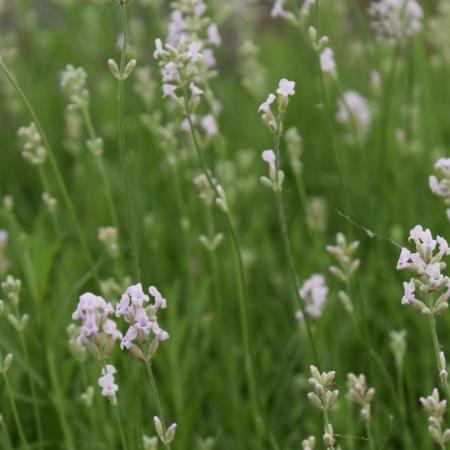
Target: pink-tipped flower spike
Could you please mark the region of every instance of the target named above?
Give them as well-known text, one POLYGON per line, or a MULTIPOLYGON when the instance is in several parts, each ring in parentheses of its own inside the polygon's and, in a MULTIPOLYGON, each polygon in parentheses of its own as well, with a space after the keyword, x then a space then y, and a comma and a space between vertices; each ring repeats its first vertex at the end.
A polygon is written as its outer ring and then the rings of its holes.
POLYGON ((81 321, 81 325, 79 328, 79 335, 77 339, 77 343, 83 345, 92 352, 97 359, 105 359, 111 354, 116 340, 122 339, 122 334, 117 328, 116 323, 108 317, 113 314, 114 310, 113 306, 101 297, 90 293, 86 293, 81 295, 76 309, 72 315, 72 319, 81 321))
POLYGON ((144 361, 148 361, 153 358, 160 343, 169 338, 168 333, 161 329, 157 321, 157 314, 160 309, 166 308, 167 304, 166 300, 161 294, 156 287, 152 286, 149 289, 149 293, 154 302, 150 303, 150 297, 145 294, 140 283, 128 287, 122 296, 120 301, 116 306, 115 317, 123 317, 129 326, 121 341, 120 345, 121 349, 128 349, 138 358, 144 361), (146 345, 152 337, 152 339, 147 349, 146 345))
POLYGON ((397 265, 397 270, 407 270, 412 273, 413 277, 409 281, 404 283, 404 293, 401 304, 410 305, 425 314, 429 314, 438 315, 448 308, 448 300, 450 296, 450 278, 442 273, 447 264, 442 259, 450 254, 450 250, 446 240, 439 236, 435 240, 429 229, 425 229, 421 226, 417 225, 410 232, 409 241, 413 243, 416 248, 416 252, 412 252, 406 248, 402 248, 397 265), (429 299, 430 294, 434 299, 431 305, 429 299))

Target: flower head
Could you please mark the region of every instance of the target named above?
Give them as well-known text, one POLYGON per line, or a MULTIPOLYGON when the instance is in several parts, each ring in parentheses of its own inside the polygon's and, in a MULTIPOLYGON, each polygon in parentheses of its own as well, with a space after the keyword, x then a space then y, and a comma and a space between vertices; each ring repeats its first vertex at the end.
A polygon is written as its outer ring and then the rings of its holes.
POLYGON ((282 78, 279 82, 279 86, 277 90, 277 93, 282 97, 286 98, 289 96, 293 96, 295 93, 295 82, 282 78))

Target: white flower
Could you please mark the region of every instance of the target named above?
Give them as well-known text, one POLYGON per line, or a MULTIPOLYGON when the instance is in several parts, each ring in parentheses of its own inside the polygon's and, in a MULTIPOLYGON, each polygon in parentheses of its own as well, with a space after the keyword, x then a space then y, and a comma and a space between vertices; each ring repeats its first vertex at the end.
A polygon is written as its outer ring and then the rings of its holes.
POLYGON ((99 386, 102 387, 101 394, 106 397, 115 405, 116 399, 116 394, 118 390, 118 386, 115 382, 114 374, 118 372, 113 365, 108 364, 103 367, 101 371, 101 375, 98 381, 99 386))
POLYGON ((272 18, 282 17, 286 17, 287 13, 284 8, 284 0, 276 0, 273 6, 270 14, 272 18))
POLYGON ((424 14, 421 5, 415 0, 378 0, 371 3, 368 10, 369 14, 372 18, 371 25, 377 35, 378 38, 387 40, 393 43, 397 41, 404 41, 421 31, 422 27, 422 22, 424 14))
POLYGON ((345 92, 339 100, 338 103, 338 111, 336 117, 338 122, 355 128, 358 135, 363 137, 367 134, 372 118, 367 101, 356 91, 351 90, 345 92))
POLYGON ((322 315, 322 311, 328 294, 328 288, 325 283, 325 278, 320 274, 314 274, 309 278, 307 279, 299 290, 299 294, 306 306, 305 310, 312 318, 318 318, 322 315))
POLYGON ((219 32, 218 27, 215 23, 211 23, 207 29, 208 41, 211 45, 218 46, 220 46, 222 41, 219 32))
POLYGON ((153 54, 153 56, 155 59, 159 59, 163 54, 164 53, 163 46, 161 39, 157 38, 155 41, 155 50, 153 54))
POLYGON ((409 282, 405 282, 403 283, 404 289, 404 295, 401 302, 403 305, 412 303, 415 299, 415 294, 414 296, 415 288, 415 284, 413 279, 412 278, 409 282))
POLYGON ((215 118, 213 114, 208 114, 201 119, 201 125, 205 132, 208 137, 212 137, 218 134, 218 130, 217 123, 215 118))
POLYGON ((286 98, 289 96, 293 96, 295 93, 295 82, 291 81, 288 80, 284 78, 280 80, 279 85, 277 92, 281 97, 286 98))
POLYGON ((270 165, 268 166, 272 169, 275 169, 276 161, 276 156, 273 150, 271 149, 269 149, 262 152, 262 159, 270 165))
POLYGON ((163 84, 162 89, 163 87, 163 97, 170 97, 174 99, 178 99, 177 95, 176 94, 177 86, 170 84, 163 84))
POLYGON ((321 70, 326 73, 331 74, 335 74, 336 72, 336 66, 334 58, 334 54, 333 50, 329 47, 325 47, 320 54, 320 60, 321 70))
POLYGON ((196 62, 202 59, 203 56, 201 52, 202 48, 202 43, 194 41, 194 42, 190 43, 186 52, 186 56, 190 62, 196 62))
POLYGON ((273 93, 269 93, 268 97, 267 98, 260 106, 258 110, 259 112, 263 112, 265 113, 269 111, 273 102, 275 101, 276 97, 273 93))

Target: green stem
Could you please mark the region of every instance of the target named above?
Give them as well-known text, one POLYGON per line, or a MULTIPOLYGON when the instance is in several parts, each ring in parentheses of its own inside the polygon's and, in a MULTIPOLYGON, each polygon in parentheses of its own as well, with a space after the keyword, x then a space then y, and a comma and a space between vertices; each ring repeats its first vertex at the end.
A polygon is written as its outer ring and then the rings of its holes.
POLYGON ((316 367, 320 367, 319 359, 308 315, 306 311, 305 305, 299 294, 299 285, 296 272, 292 249, 287 228, 285 210, 280 188, 278 188, 279 184, 280 148, 282 121, 283 116, 281 113, 277 121, 277 131, 274 136, 274 148, 276 155, 276 175, 276 189, 274 189, 276 201, 277 215, 283 243, 288 265, 290 281, 294 296, 294 300, 293 305, 295 309, 299 306, 303 314, 305 324, 316 367))
MULTIPOLYGON (((257 437, 261 440, 266 428, 263 421, 260 409, 255 379, 253 361, 251 351, 248 312, 248 302, 244 267, 240 247, 232 220, 229 211, 224 211, 228 230, 232 241, 236 265, 239 300, 240 321, 244 352, 245 367, 248 386, 250 393, 252 411, 257 433, 257 437)), ((212 178, 202 151, 199 144, 194 126, 192 121, 187 90, 185 85, 184 92, 185 112, 189 125, 193 143, 204 174, 206 176, 209 185, 217 197, 220 197, 216 182, 212 178)))
POLYGON ((113 407, 116 417, 119 428, 120 437, 123 450, 128 450, 127 444, 122 421, 118 403, 116 403, 113 407))
MULTIPOLYGON (((39 448, 42 450, 43 448, 43 433, 41 420, 38 405, 38 401, 35 384, 29 370, 31 366, 28 349, 22 331, 18 332, 23 354, 25 358, 26 363, 28 370, 28 379, 33 401, 33 411, 35 419, 37 430, 39 444, 39 448)), ((16 314, 19 319, 20 316, 16 307, 16 314)))
POLYGON ((374 439, 373 441, 373 436, 370 423, 366 421, 366 430, 369 446, 370 450, 375 450, 374 439))
MULTIPOLYGON (((166 425, 165 418, 160 398, 152 368, 150 361, 145 361, 145 366, 149 381, 156 403, 159 418, 161 422, 163 430, 165 435, 167 430, 166 425)), ((167 443, 163 443, 166 449, 170 450, 170 444, 167 443)))
MULTIPOLYGON (((437 334, 435 321, 434 316, 431 312, 428 317, 429 317, 429 322, 430 330, 432 338, 436 362, 438 370, 438 375, 440 371, 440 354, 441 348, 437 334)), ((440 377, 441 384, 447 398, 447 401, 450 402, 450 391, 448 383, 446 379, 444 380, 440 377)), ((430 310, 432 309, 430 306, 430 310)))
MULTIPOLYGON (((315 49, 316 57, 316 69, 319 81, 319 87, 322 105, 323 105, 325 118, 331 141, 331 145, 333 152, 340 180, 340 182, 345 194, 347 204, 346 205, 348 208, 348 201, 347 188, 343 174, 342 163, 338 152, 334 133, 333 120, 330 107, 326 93, 324 77, 320 63, 320 53, 315 49)), ((317 36, 320 36, 321 29, 320 22, 320 0, 316 0, 315 5, 316 26, 317 36)))
POLYGON ((47 150, 50 164, 55 175, 56 181, 57 184, 67 208, 74 227, 78 236, 86 261, 90 265, 94 278, 98 281, 97 269, 92 258, 91 254, 75 212, 75 208, 71 199, 61 172, 58 165, 55 155, 45 132, 33 108, 26 95, 17 81, 5 65, 0 57, 0 70, 5 76, 18 95, 28 111, 42 139, 44 145, 47 150))
MULTIPOLYGON (((110 183, 107 175, 104 161, 102 155, 94 155, 96 159, 104 187, 104 191, 110 214, 113 225, 118 229, 118 218, 115 206, 110 183)), ((94 127, 90 113, 89 109, 87 106, 82 109, 83 116, 88 133, 89 137, 93 141, 97 139, 97 135, 94 127)))
POLYGON ((128 30, 126 10, 126 3, 121 3, 120 7, 122 22, 123 36, 123 40, 120 59, 120 77, 118 81, 118 125, 119 145, 120 161, 126 209, 129 237, 131 244, 132 257, 134 264, 135 276, 138 281, 140 280, 139 258, 137 248, 135 227, 130 192, 130 175, 129 171, 132 164, 133 156, 132 152, 129 150, 127 155, 126 146, 124 112, 124 104, 125 100, 124 91, 124 80, 122 76, 125 68, 128 37, 128 30))
POLYGON ((7 393, 9 397, 12 411, 18 432, 23 445, 26 450, 30 450, 30 447, 26 438, 21 421, 19 416, 15 399, 12 390, 7 374, 3 374, 4 377, 7 393))

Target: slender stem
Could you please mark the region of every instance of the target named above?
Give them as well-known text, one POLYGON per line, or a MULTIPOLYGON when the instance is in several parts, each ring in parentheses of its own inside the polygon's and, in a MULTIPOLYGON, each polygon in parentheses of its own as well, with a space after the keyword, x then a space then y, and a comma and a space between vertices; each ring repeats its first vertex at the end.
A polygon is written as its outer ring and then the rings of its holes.
MULTIPOLYGON (((118 221, 117 214, 112 193, 111 186, 107 175, 105 166, 104 161, 102 155, 94 155, 96 159, 104 187, 105 196, 107 201, 112 222, 117 229, 118 227, 118 221)), ((96 140, 97 136, 92 120, 89 109, 87 106, 83 108, 82 112, 86 127, 88 131, 89 138, 92 140, 96 140)))
MULTIPOLYGON (((241 330, 243 342, 246 376, 250 394, 252 410, 257 432, 258 439, 261 439, 265 432, 266 432, 260 409, 258 397, 251 349, 248 313, 248 302, 245 275, 244 267, 239 243, 229 211, 227 209, 225 216, 228 230, 232 241, 236 264, 239 298, 239 303, 241 330)), ((184 97, 186 117, 188 121, 192 138, 193 144, 205 175, 211 188, 217 197, 220 197, 216 182, 212 178, 202 151, 199 144, 194 126, 192 121, 188 97, 187 88, 184 86, 184 97)))
MULTIPOLYGON (((432 338, 436 362, 438 370, 438 375, 440 371, 440 354, 441 348, 437 334, 435 321, 434 316, 431 312, 429 315, 429 322, 430 330, 432 338)), ((448 383, 446 379, 445 380, 440 377, 441 384, 446 396, 448 401, 450 402, 450 391, 448 383)))
MULTIPOLYGON (((165 418, 160 398, 152 368, 150 361, 145 361, 146 373, 147 371, 149 381, 156 403, 159 418, 161 422, 163 429, 165 435, 167 430, 166 425, 165 418)), ((170 450, 170 443, 163 443, 166 449, 170 450)))
MULTIPOLYGON (((347 190, 343 173, 342 163, 338 152, 334 132, 333 121, 331 111, 326 92, 323 71, 322 73, 320 62, 320 55, 318 51, 315 51, 316 55, 316 69, 319 81, 319 86, 321 99, 324 110, 324 114, 331 141, 331 145, 339 175, 341 186, 344 190, 346 196, 346 200, 348 203, 347 190)), ((317 35, 320 37, 321 28, 320 19, 320 0, 316 0, 315 5, 315 15, 317 35)))
MULTIPOLYGON (((125 131, 124 108, 125 99, 124 92, 124 79, 120 76, 118 83, 118 125, 119 145, 120 161, 125 201, 129 236, 131 244, 131 249, 136 279, 140 280, 139 258, 137 248, 135 227, 132 203, 130 193, 130 168, 132 164, 133 156, 132 152, 129 150, 127 155, 126 146, 125 131)), ((120 3, 120 8, 122 21, 123 37, 120 60, 120 75, 124 72, 126 61, 126 56, 128 37, 128 30, 126 8, 126 3, 120 3)))
MULTIPOLYGON (((23 355, 24 355, 28 370, 28 379, 33 401, 33 411, 35 419, 37 430, 39 444, 39 448, 42 450, 43 448, 43 436, 42 425, 38 405, 38 401, 35 384, 29 369, 31 366, 28 349, 22 331, 18 331, 19 336, 20 344, 22 348, 23 355)), ((16 310, 17 317, 20 317, 17 307, 16 310)))
POLYGON ((47 150, 50 164, 55 175, 56 181, 57 184, 67 208, 74 227, 78 236, 85 258, 91 268, 94 278, 98 281, 97 269, 92 258, 89 248, 86 241, 76 214, 75 209, 56 159, 55 155, 45 132, 29 100, 19 84, 5 65, 2 59, 0 57, 0 70, 5 76, 18 95, 28 111, 42 139, 44 145, 47 150))
POLYGON ((118 403, 116 403, 113 407, 116 417, 119 428, 120 437, 123 450, 127 450, 128 449, 122 421, 118 403))
POLYGON ((30 447, 26 438, 21 421, 19 416, 15 399, 12 390, 7 374, 3 374, 5 382, 7 393, 9 397, 14 418, 19 435, 23 445, 26 450, 30 450, 30 447))
POLYGON ((304 303, 299 294, 299 288, 293 255, 288 232, 287 227, 284 205, 280 189, 278 188, 279 182, 280 146, 282 123, 283 115, 280 114, 277 121, 278 122, 277 131, 274 136, 274 144, 276 156, 276 189, 274 189, 275 194, 278 220, 281 232, 285 252, 288 264, 289 276, 295 300, 294 300, 293 304, 295 308, 299 305, 303 314, 304 320, 316 367, 320 367, 319 359, 308 315, 304 303))
POLYGON ((371 427, 370 422, 366 422, 366 430, 369 446, 370 450, 375 450, 375 448, 372 431, 371 427))

